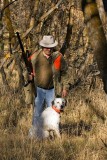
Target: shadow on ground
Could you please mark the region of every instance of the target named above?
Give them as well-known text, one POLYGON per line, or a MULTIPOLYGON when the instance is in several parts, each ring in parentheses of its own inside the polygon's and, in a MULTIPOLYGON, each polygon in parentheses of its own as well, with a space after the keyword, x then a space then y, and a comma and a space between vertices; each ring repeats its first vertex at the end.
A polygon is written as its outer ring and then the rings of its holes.
POLYGON ((81 136, 82 135, 84 131, 88 132, 92 130, 92 125, 91 124, 87 124, 83 121, 82 120, 78 123, 74 123, 66 124, 61 124, 60 126, 60 130, 61 134, 67 134, 69 136, 73 135, 76 136, 81 136))

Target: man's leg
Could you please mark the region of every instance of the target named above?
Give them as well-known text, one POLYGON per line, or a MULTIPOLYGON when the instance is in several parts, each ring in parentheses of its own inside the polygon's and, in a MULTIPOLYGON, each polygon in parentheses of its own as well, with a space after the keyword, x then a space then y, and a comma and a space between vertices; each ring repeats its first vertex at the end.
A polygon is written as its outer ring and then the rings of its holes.
POLYGON ((33 118, 33 125, 35 125, 38 118, 38 116, 39 118, 43 110, 43 105, 45 98, 45 93, 44 89, 37 87, 37 97, 35 99, 35 104, 33 118))
POLYGON ((53 99, 54 101, 55 96, 55 92, 54 87, 53 89, 47 90, 46 91, 46 101, 47 107, 50 107, 52 104, 53 99))

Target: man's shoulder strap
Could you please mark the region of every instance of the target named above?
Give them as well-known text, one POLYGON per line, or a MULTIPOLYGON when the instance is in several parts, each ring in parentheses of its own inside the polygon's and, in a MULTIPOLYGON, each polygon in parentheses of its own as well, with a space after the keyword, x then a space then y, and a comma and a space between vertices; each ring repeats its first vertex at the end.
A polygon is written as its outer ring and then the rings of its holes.
POLYGON ((53 61, 58 57, 61 56, 62 58, 62 54, 58 51, 52 53, 52 57, 53 61))

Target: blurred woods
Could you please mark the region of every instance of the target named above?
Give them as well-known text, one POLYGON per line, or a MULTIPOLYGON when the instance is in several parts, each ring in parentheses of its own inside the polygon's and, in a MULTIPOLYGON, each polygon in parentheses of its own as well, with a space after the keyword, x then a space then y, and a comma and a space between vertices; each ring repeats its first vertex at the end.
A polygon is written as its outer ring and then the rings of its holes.
POLYGON ((0 131, 1 135, 0 144, 0 159, 30 159, 55 159, 92 160, 107 160, 107 98, 105 92, 107 93, 107 12, 107 0, 0 0, 0 131), (28 51, 32 55, 34 51, 38 50, 40 46, 38 44, 43 35, 52 34, 59 43, 56 49, 57 49, 63 54, 68 64, 68 78, 70 89, 67 99, 67 106, 61 120, 61 132, 62 140, 60 141, 57 139, 51 143, 49 141, 45 142, 35 141, 28 141, 28 133, 32 123, 32 113, 33 107, 27 103, 26 99, 31 96, 26 97, 27 92, 30 95, 32 86, 31 83, 26 87, 23 86, 28 79, 28 72, 22 57, 22 52, 15 32, 19 32, 27 56, 28 51), (104 87, 105 93, 103 90, 103 83, 104 87))
MULTIPOLYGON (((3 90, 11 91, 15 93, 16 91, 19 92, 23 91, 23 85, 26 80, 26 73, 27 71, 21 55, 21 51, 17 41, 16 32, 19 32, 23 43, 25 51, 29 50, 30 54, 34 54, 32 53, 39 48, 38 42, 40 41, 43 35, 51 34, 56 38, 59 44, 57 48, 64 55, 67 60, 69 67, 69 73, 70 89, 71 89, 88 79, 90 80, 89 87, 91 87, 96 78, 97 75, 99 75, 98 69, 96 63, 96 59, 99 68, 102 73, 105 66, 99 67, 105 63, 101 58, 101 53, 98 54, 98 56, 95 54, 90 54, 96 49, 97 52, 97 47, 102 40, 106 41, 105 36, 107 37, 107 26, 106 20, 107 22, 106 14, 102 0, 96 0, 96 2, 91 0, 79 0, 81 1, 75 0, 46 0, 48 1, 40 0, 1 0, 0 7, 0 77, 2 93, 3 95, 3 90), (95 26, 88 25, 90 19, 94 15, 87 15, 91 13, 89 12, 94 12, 96 17, 96 8, 98 13, 99 13, 98 17, 100 21, 99 26, 95 26), (99 43, 94 44, 94 40, 100 37, 95 35, 95 30, 99 27, 104 31, 103 38, 100 39, 99 43), (97 6, 97 8, 91 7, 94 9, 91 11, 87 11, 83 8, 85 8, 85 4, 81 3, 95 3, 97 6), (93 28, 91 35, 89 34, 93 28), (95 58, 92 57, 95 55, 95 58)), ((105 55, 107 57, 104 53, 103 59, 105 59, 105 55)), ((106 70, 102 75, 106 74, 106 70)), ((24 96, 20 97, 24 100, 24 96)))

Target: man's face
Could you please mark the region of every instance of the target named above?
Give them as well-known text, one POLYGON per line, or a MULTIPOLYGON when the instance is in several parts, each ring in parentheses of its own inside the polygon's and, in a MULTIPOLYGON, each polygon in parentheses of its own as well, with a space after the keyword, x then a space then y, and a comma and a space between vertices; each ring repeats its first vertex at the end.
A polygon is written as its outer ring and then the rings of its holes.
POLYGON ((50 56, 52 52, 50 51, 53 49, 49 48, 43 48, 43 50, 46 55, 50 56))

